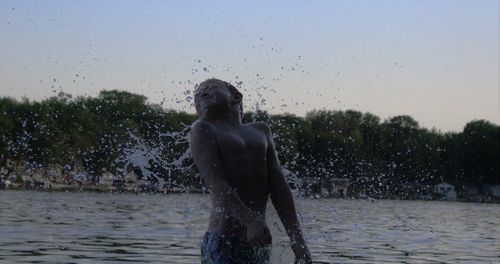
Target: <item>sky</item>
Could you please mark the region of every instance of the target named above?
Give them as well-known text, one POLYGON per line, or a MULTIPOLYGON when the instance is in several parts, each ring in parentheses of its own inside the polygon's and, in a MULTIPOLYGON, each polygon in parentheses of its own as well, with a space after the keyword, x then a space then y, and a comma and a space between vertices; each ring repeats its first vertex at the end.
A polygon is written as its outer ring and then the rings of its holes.
POLYGON ((274 113, 292 113, 301 116, 314 109, 341 110, 353 109, 378 115, 382 120, 397 115, 411 115, 423 127, 446 131, 461 131, 466 123, 475 119, 485 119, 500 125, 500 1, 470 0, 361 1, 133 1, 119 0, 58 1, 0 0, 0 96, 38 100, 58 95, 60 91, 74 95, 96 96, 102 90, 123 90, 147 96, 150 103, 160 104, 165 108, 194 112, 190 94, 195 84, 213 76, 236 84, 244 95, 245 110, 261 109, 274 113))

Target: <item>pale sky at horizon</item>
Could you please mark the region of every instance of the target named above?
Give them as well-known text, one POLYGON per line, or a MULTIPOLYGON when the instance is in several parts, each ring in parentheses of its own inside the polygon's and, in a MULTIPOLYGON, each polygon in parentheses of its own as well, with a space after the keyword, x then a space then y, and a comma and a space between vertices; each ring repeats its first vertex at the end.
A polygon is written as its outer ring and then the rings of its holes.
POLYGON ((122 1, 16 1, 0 0, 0 96, 38 100, 56 95, 61 91, 75 95, 96 96, 100 90, 125 90, 147 96, 152 103, 160 103, 167 108, 195 112, 186 93, 204 79, 214 77, 241 84, 247 110, 255 109, 258 102, 261 109, 274 113, 291 112, 301 116, 312 109, 351 110, 374 113, 383 119, 403 113, 412 116, 424 127, 448 131, 461 131, 465 124, 474 119, 485 119, 500 125, 500 6, 499 1, 324 1, 122 1))

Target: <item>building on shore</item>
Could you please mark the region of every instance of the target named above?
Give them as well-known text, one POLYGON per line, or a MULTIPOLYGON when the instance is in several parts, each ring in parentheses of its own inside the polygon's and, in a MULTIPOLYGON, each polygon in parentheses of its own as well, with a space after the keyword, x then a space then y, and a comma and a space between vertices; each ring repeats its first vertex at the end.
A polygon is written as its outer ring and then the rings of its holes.
POLYGON ((445 182, 444 182, 434 186, 433 191, 433 192, 439 199, 448 200, 456 200, 457 196, 457 194, 455 190, 455 186, 445 182))
POLYGON ((488 193, 491 197, 496 198, 500 198, 500 185, 495 185, 488 188, 488 193))

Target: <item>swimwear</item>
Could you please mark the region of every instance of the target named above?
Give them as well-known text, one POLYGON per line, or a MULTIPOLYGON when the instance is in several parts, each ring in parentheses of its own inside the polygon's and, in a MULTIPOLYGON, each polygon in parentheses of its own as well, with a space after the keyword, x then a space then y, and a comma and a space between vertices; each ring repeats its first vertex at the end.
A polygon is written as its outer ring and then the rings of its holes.
POLYGON ((270 264, 270 256, 271 246, 268 246, 259 248, 255 248, 248 244, 249 243, 240 239, 229 238, 219 233, 211 232, 206 232, 203 238, 203 241, 201 246, 202 264, 270 264))

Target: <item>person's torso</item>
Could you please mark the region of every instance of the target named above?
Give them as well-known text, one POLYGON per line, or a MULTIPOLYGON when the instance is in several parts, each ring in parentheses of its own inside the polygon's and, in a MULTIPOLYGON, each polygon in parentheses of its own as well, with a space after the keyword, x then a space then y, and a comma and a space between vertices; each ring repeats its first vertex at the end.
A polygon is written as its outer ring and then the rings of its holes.
MULTIPOLYGON (((268 145, 266 136, 264 132, 252 126, 252 124, 247 124, 238 129, 221 126, 216 126, 217 132, 217 143, 222 166, 226 173, 225 177, 231 187, 235 189, 244 204, 264 219, 269 192, 268 174, 266 153, 268 145)), ((232 236, 245 235, 245 228, 232 217, 228 216, 226 210, 213 210, 210 225, 212 230, 222 232, 232 236)))

